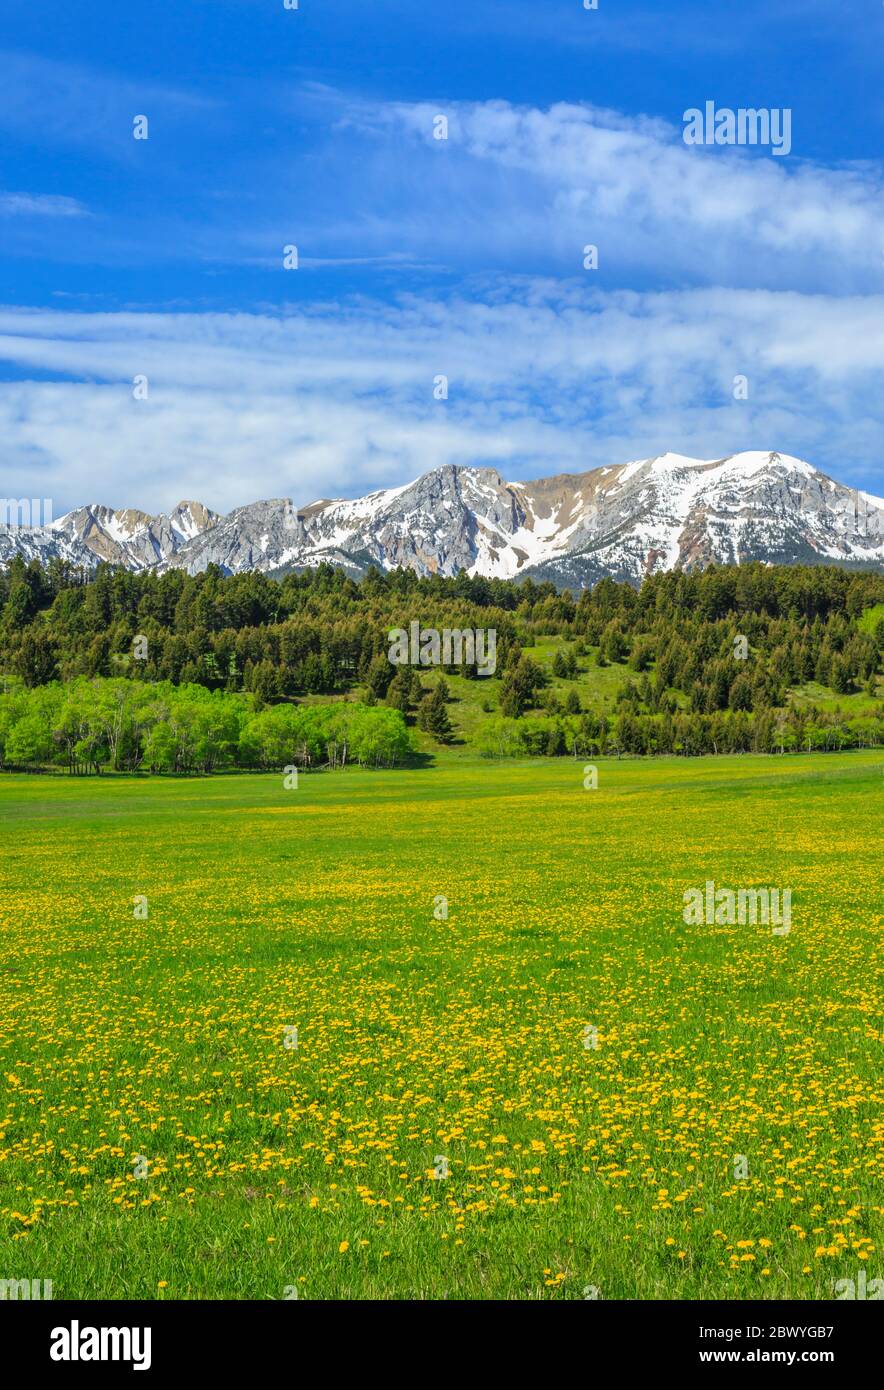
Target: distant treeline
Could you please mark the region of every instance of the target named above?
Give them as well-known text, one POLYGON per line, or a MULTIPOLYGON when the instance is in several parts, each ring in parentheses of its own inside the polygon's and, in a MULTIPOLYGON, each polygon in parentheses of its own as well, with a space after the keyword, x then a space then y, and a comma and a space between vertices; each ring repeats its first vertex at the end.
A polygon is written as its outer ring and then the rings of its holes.
POLYGON ((85 574, 58 560, 45 569, 16 557, 0 576, 0 671, 20 675, 28 686, 79 676, 130 674, 136 678, 205 685, 207 689, 252 690, 266 698, 343 691, 367 680, 376 657, 386 658, 389 630, 419 618, 424 626, 494 628, 498 634, 498 674, 518 659, 520 645, 539 633, 578 638, 601 649, 603 661, 633 660, 637 671, 661 659, 668 682, 686 690, 695 682, 720 684, 722 671, 710 678, 710 665, 729 654, 730 640, 737 632, 747 635, 755 656, 771 657, 753 668, 776 684, 815 677, 844 690, 870 676, 881 647, 872 634, 858 634, 854 621, 865 609, 884 601, 884 575, 822 567, 715 566, 698 573, 673 572, 649 577, 640 588, 606 579, 575 597, 548 584, 468 578, 419 577, 407 569, 384 574, 372 569, 360 583, 327 565, 277 581, 254 571, 225 577, 215 565, 192 577, 181 571, 131 573, 103 565, 85 574), (133 658, 137 638, 142 638, 143 662, 133 658))
MULTIPOLYGON (((344 767, 349 761, 371 767, 403 765, 414 753, 413 739, 400 709, 346 702, 304 705, 285 703, 257 710, 253 695, 209 690, 197 685, 149 684, 123 678, 78 678, 70 683, 30 688, 10 677, 0 698, 0 768, 18 770, 58 767, 80 776, 105 770, 181 774, 238 768, 261 769, 344 767)), ((758 752, 777 753, 876 746, 884 743, 884 711, 853 717, 792 709, 784 713, 728 711, 705 716, 690 713, 636 714, 624 706, 617 715, 490 716, 474 738, 474 750, 486 757, 644 755, 758 752)), ((445 743, 451 730, 444 709, 444 682, 439 683, 427 708, 442 711, 441 724, 421 723, 445 743)))
POLYGON ((784 753, 806 751, 827 751, 884 746, 884 710, 848 718, 837 712, 788 710, 780 715, 768 710, 754 715, 731 711, 709 715, 690 713, 658 716, 625 712, 616 717, 586 715, 545 719, 530 715, 517 720, 499 716, 492 718, 479 730, 475 742, 476 751, 487 757, 557 756, 567 754, 576 757, 679 754, 686 756, 739 753, 784 753))
POLYGON ((498 635, 496 675, 480 678, 474 665, 441 669, 470 678, 488 716, 474 738, 483 752, 573 753, 605 747, 626 752, 786 751, 790 748, 854 746, 880 742, 883 712, 800 711, 789 700, 789 690, 814 680, 838 695, 877 694, 884 647, 884 620, 873 621, 876 607, 884 604, 884 575, 829 567, 745 565, 652 575, 639 588, 607 579, 577 596, 546 583, 416 575, 408 570, 369 573, 359 583, 328 565, 277 580, 255 572, 226 577, 214 566, 193 577, 180 570, 134 574, 102 565, 87 574, 56 560, 46 569, 16 558, 0 576, 0 672, 30 689, 87 678, 132 680, 148 689, 182 687, 251 698, 251 715, 306 697, 358 692, 364 707, 385 704, 445 743, 452 735, 444 696, 388 660, 389 632, 418 620, 425 629, 494 629, 498 635), (539 635, 560 636, 570 644, 558 653, 551 674, 573 680, 589 667, 617 666, 623 672, 615 717, 588 708, 575 688, 559 703, 545 671, 523 651, 539 635))
POLYGON ((405 761, 412 750, 411 736, 399 711, 343 702, 309 706, 285 704, 257 711, 252 695, 207 690, 197 685, 148 684, 128 679, 79 678, 66 686, 56 683, 30 689, 15 680, 0 697, 0 765, 6 768, 64 767, 73 774, 100 773, 103 769, 163 773, 209 772, 232 767, 275 769, 294 767, 345 766, 348 761, 370 766, 392 766, 405 761))

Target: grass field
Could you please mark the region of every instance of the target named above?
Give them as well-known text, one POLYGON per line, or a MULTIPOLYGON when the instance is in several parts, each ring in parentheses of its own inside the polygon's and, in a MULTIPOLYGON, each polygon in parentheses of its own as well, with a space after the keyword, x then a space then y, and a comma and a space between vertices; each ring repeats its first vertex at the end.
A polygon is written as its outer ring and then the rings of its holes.
POLYGON ((445 752, 426 770, 313 774, 287 792, 278 776, 185 779, 0 777, 0 1078, 0 1278, 51 1278, 55 1298, 375 1298, 823 1298, 839 1278, 882 1277, 882 978, 881 974, 882 758, 877 754, 598 763, 598 790, 584 790, 582 766, 563 759, 492 766, 445 752), (792 932, 777 937, 768 926, 684 925, 683 892, 712 879, 718 885, 792 887, 792 932), (134 917, 136 896, 146 896, 148 919, 134 917))

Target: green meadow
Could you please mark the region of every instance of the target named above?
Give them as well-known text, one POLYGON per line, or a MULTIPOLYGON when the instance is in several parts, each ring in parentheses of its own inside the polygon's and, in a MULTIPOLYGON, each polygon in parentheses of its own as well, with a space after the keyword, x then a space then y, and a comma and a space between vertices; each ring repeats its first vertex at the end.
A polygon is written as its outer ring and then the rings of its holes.
POLYGON ((413 1299, 832 1298, 835 1281, 882 1278, 882 1056, 881 893, 884 767, 881 751, 778 757, 598 759, 596 788, 579 760, 485 763, 460 750, 430 752, 425 768, 302 774, 293 790, 278 775, 220 775, 209 778, 0 776, 0 1279, 51 1279, 55 1298, 413 1299), (791 930, 777 935, 768 923, 686 925, 683 894, 711 880, 719 887, 791 889, 791 930))

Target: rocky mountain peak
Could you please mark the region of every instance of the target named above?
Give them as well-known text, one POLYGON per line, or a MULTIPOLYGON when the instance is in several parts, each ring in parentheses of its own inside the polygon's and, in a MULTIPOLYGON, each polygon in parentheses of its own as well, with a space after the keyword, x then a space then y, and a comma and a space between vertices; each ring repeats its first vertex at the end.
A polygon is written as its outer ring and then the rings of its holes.
POLYGON ((508 484, 494 467, 440 466, 410 482, 353 499, 320 499, 299 508, 287 497, 256 501, 221 517, 196 500, 180 501, 169 515, 153 516, 134 508, 116 510, 96 503, 69 513, 42 533, 11 530, 0 536, 0 564, 14 553, 51 558, 52 553, 91 566, 102 560, 132 569, 182 567, 195 574, 212 564, 230 573, 253 569, 276 574, 329 562, 359 576, 370 564, 386 570, 402 566, 424 573, 546 578, 563 587, 581 588, 606 575, 635 582, 654 570, 746 561, 829 563, 884 567, 884 500, 840 484, 802 460, 776 451, 748 451, 722 458, 701 459, 670 452, 626 463, 508 484))

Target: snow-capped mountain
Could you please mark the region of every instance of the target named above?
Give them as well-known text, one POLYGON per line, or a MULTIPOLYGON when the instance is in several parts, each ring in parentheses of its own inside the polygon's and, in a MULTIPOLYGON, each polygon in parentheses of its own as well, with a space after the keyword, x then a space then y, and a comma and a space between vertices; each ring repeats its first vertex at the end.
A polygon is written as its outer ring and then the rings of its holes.
POLYGON ((669 453, 649 459, 528 482, 506 483, 494 469, 444 466, 400 487, 378 491, 356 500, 321 500, 296 510, 285 497, 244 506, 221 518, 194 503, 183 503, 167 518, 90 506, 60 519, 49 532, 57 546, 77 544, 91 556, 132 567, 184 568, 195 574, 213 563, 230 573, 253 569, 276 573, 312 567, 325 560, 360 575, 371 563, 385 570, 401 566, 425 573, 547 578, 562 587, 581 588, 606 575, 635 582, 657 570, 759 560, 774 563, 841 563, 884 568, 884 500, 839 484, 800 459, 776 453, 747 452, 716 460, 700 460, 669 453))
POLYGON ((884 501, 838 484, 803 461, 775 453, 743 453, 721 460, 697 460, 675 454, 527 483, 506 483, 494 469, 442 467, 403 487, 378 491, 356 500, 319 501, 296 511, 285 498, 240 508, 179 551, 169 562, 196 571, 214 562, 226 570, 304 568, 324 560, 361 573, 370 562, 387 569, 402 565, 424 573, 456 574, 460 570, 492 577, 542 576, 578 588, 607 575, 636 582, 653 570, 756 559, 784 563, 803 561, 884 565, 884 501))
POLYGON ((221 518, 197 502, 181 501, 169 515, 151 516, 136 509, 115 510, 99 504, 84 506, 43 527, 25 530, 0 526, 0 564, 6 563, 16 551, 28 559, 36 558, 46 562, 55 557, 80 565, 93 567, 102 561, 132 570, 151 568, 172 558, 181 548, 215 524, 221 518))

